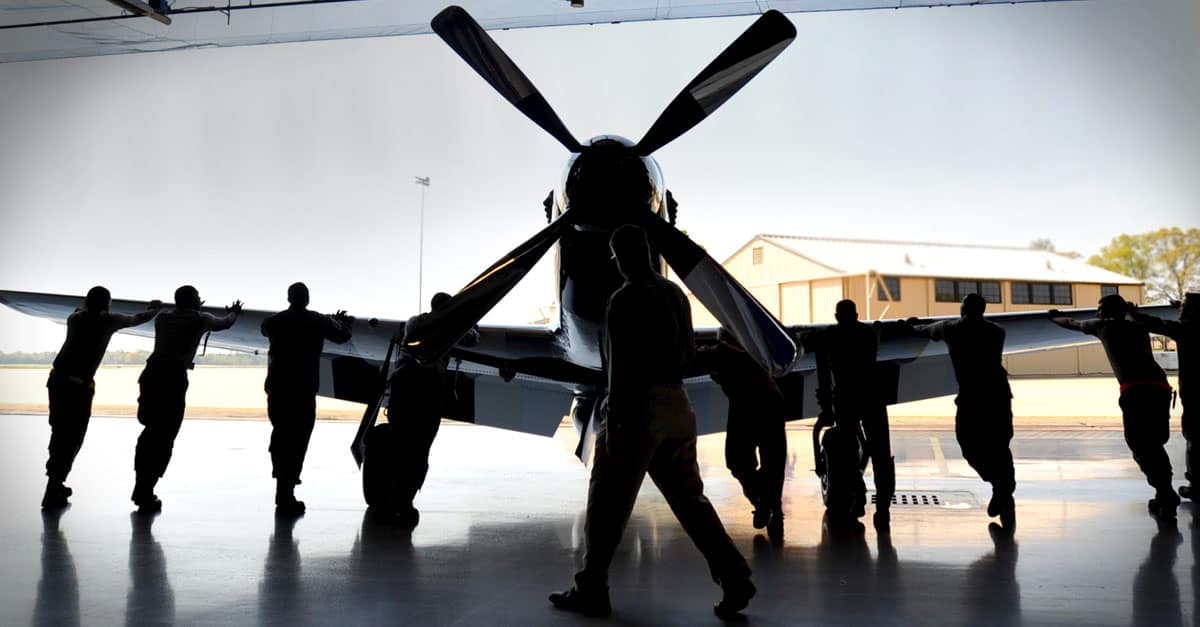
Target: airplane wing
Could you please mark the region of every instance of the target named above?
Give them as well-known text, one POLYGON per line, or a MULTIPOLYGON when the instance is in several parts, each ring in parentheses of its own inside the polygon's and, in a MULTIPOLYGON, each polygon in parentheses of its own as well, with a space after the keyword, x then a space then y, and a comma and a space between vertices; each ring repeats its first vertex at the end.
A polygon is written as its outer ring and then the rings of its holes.
MULTIPOLYGON (((906 333, 898 320, 880 321, 880 339, 878 357, 884 396, 891 403, 915 401, 957 393, 957 383, 945 343, 917 337, 906 333)), ((1099 342, 1094 337, 1061 328, 1049 321, 1045 311, 991 314, 985 317, 1006 329, 1005 356, 1080 346, 1099 342)), ((789 420, 812 418, 817 416, 815 356, 807 353, 790 373, 779 380, 787 403, 789 420)), ((688 381, 688 392, 696 409, 700 434, 724 431, 726 403, 719 389, 710 381, 698 378, 688 381)), ((1139 311, 1166 319, 1178 319, 1178 310, 1167 305, 1139 307, 1139 311)), ((1095 318, 1095 308, 1063 310, 1061 315, 1079 320, 1095 318)), ((800 325, 787 328, 797 338, 830 325, 800 325)), ((699 330, 697 335, 698 342, 715 341, 715 330, 699 330)), ((921 318, 922 323, 954 318, 954 316, 921 318)))
MULTIPOLYGON (((553 328, 518 326, 480 326, 480 342, 472 347, 454 347, 449 368, 455 391, 448 418, 532 434, 551 436, 571 406, 575 391, 603 385, 602 372, 568 363, 560 335, 553 328)), ((403 330, 404 321, 359 318, 353 322, 353 340, 341 345, 327 343, 322 357, 321 396, 367 404, 377 397, 383 384, 380 370, 391 338, 403 330)), ((906 402, 957 393, 957 386, 945 344, 897 332, 898 321, 882 321, 879 361, 887 379, 891 402, 906 402)), ((1011 355, 1091 344, 1095 338, 1061 328, 1048 321, 1046 312, 997 313, 986 317, 1007 329, 1005 354, 1011 355)), ((700 435, 725 431, 728 403, 719 386, 702 373, 694 373, 684 382, 696 412, 700 435)), ((779 380, 787 400, 789 420, 816 417, 814 356, 806 354, 793 370, 779 380)), ((63 323, 83 297, 0 290, 0 303, 21 312, 63 323)), ((259 329, 262 321, 273 312, 246 309, 232 329, 211 334, 209 347, 262 354, 268 346, 259 329)), ((144 301, 113 300, 113 312, 136 313, 148 306, 144 301)), ((1177 310, 1166 305, 1139 308, 1142 312, 1168 319, 1177 319, 1177 310)), ((1094 317, 1095 309, 1063 310, 1062 315, 1081 320, 1094 317)), ((787 328, 797 338, 828 325, 802 325, 787 328)), ((716 329, 698 329, 697 343, 715 342, 716 329)), ((148 323, 122 332, 152 338, 152 324, 148 323)), ((934 322, 943 318, 922 318, 922 322, 934 322)))
MULTIPOLYGON (((449 370, 454 380, 455 397, 449 418, 495 427, 547 436, 552 435, 571 404, 575 385, 597 382, 599 373, 567 364, 561 357, 563 350, 554 329, 539 327, 480 326, 480 342, 469 350, 454 348, 449 370)), ((378 398, 383 382, 380 369, 392 337, 402 334, 405 321, 357 318, 352 324, 352 339, 344 344, 326 343, 321 359, 320 396, 367 404, 378 398)), ((82 296, 0 290, 0 303, 25 314, 61 323, 84 301, 82 296)), ((245 309, 232 328, 209 335, 206 347, 261 354, 268 350, 267 338, 260 333, 261 322, 275 312, 245 309)), ((112 300, 112 312, 130 314, 145 311, 148 301, 112 300)), ((135 336, 153 338, 153 322, 120 331, 135 336)), ((204 308, 212 314, 223 315, 222 308, 204 308)))

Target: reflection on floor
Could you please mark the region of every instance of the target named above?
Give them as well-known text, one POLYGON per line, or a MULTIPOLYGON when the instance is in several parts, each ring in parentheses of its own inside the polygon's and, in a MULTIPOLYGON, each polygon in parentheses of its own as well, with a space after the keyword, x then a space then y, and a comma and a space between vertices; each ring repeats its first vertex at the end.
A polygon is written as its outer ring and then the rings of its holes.
MULTIPOLYGON (((353 425, 318 424, 299 495, 310 509, 299 521, 274 518, 265 423, 188 421, 182 430, 171 467, 159 488, 165 511, 154 518, 131 515, 132 451, 139 425, 133 420, 95 419, 72 476, 74 506, 56 516, 38 510, 47 430, 44 416, 0 416, 0 458, 5 459, 0 524, 0 625, 157 625, 573 624, 588 621, 550 609, 545 594, 567 585, 580 559, 587 471, 554 441, 475 427, 446 427, 435 446, 429 482, 418 500, 422 526, 410 533, 375 524, 363 514, 359 476, 348 451, 353 425)), ((1181 508, 1178 528, 1157 526, 1144 510, 1151 491, 1140 478, 1118 432, 1023 432, 1013 442, 1018 465, 1018 529, 1015 538, 989 532, 984 506, 990 494, 963 463, 951 432, 895 431, 900 492, 939 495, 940 504, 894 507, 891 532, 832 530, 823 525, 808 433, 803 426, 790 432, 791 460, 785 500, 786 538, 775 544, 750 527, 750 509, 723 467, 721 436, 702 439, 701 462, 708 492, 735 540, 751 560, 759 593, 747 613, 752 622, 764 624, 861 625, 1175 625, 1194 624, 1200 534, 1189 505, 1181 508)), ((614 621, 643 625, 718 624, 709 607, 720 596, 702 561, 648 481, 612 570, 614 621)), ((1169 446, 1177 471, 1182 469, 1179 436, 1169 446)))

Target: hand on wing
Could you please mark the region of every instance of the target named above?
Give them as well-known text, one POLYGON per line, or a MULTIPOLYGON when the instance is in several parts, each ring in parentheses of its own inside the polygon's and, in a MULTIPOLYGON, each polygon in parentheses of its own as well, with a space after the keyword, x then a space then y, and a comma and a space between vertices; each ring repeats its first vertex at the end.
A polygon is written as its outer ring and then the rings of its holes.
POLYGON ((147 310, 156 311, 160 310, 163 306, 163 301, 156 299, 151 301, 147 305, 147 310))
POLYGON ((232 304, 226 307, 225 310, 227 313, 230 312, 237 314, 241 314, 243 307, 243 302, 240 300, 235 300, 232 304))

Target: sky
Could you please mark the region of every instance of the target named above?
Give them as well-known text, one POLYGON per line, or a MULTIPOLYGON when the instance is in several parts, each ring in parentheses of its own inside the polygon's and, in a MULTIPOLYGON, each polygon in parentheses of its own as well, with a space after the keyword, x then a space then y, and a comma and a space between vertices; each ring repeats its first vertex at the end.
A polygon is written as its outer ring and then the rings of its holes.
MULTIPOLYGON (((284 308, 286 286, 297 279, 309 283, 315 310, 347 309, 363 317, 406 318, 436 290, 455 291, 546 223, 541 201, 559 182, 567 151, 509 105, 434 36, 409 36, 0 64, 0 289, 76 294, 102 283, 118 298, 169 300, 177 285, 193 283, 211 305, 242 299, 250 309, 284 308), (422 213, 417 175, 431 177, 422 213), (420 266, 424 298, 416 293, 420 266)), ((793 14, 798 38, 775 62, 710 118, 654 155, 680 205, 679 225, 721 261, 758 233, 1014 245, 1049 237, 1060 249, 1092 254, 1116 235, 1173 226, 1200 227, 1200 4, 1181 0, 1083 2, 793 14)), ((681 88, 752 21, 748 17, 499 31, 492 35, 530 77, 578 139, 612 133, 637 140, 681 88)), ((549 262, 541 264, 484 322, 525 323, 556 296, 549 262)), ((62 326, 0 310, 0 351, 56 350, 62 341, 62 326)), ((144 348, 145 339, 115 339, 112 348, 144 348)))

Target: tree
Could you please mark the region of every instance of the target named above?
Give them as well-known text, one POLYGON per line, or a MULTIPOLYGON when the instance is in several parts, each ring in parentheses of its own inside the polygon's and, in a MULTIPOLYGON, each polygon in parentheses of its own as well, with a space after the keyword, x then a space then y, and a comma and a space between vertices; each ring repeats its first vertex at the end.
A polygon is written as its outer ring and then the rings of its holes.
POLYGON ((1029 245, 1029 249, 1050 252, 1056 252, 1056 247, 1052 240, 1045 238, 1036 238, 1029 245))
POLYGON ((1088 263, 1141 280, 1147 284, 1146 302, 1161 302, 1181 299, 1185 292, 1200 290, 1200 229, 1192 228, 1185 231, 1177 227, 1170 227, 1135 235, 1121 234, 1116 237, 1096 255, 1089 258, 1088 263))
POLYGON ((1054 253, 1072 259, 1079 259, 1083 256, 1078 252, 1070 251, 1063 252, 1057 251, 1056 246, 1053 241, 1047 238, 1036 238, 1029 245, 1029 249, 1054 253))

